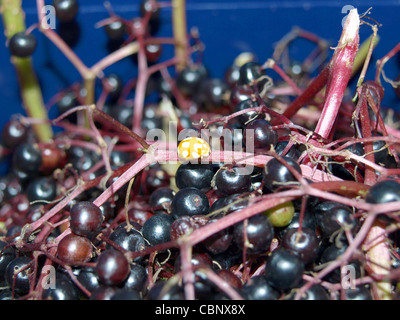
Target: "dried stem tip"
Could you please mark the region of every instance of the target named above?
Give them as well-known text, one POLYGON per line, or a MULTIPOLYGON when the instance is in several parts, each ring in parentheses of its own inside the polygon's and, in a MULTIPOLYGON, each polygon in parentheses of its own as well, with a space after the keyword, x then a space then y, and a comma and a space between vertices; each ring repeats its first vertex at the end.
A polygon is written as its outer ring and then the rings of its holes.
POLYGON ((360 21, 357 9, 353 9, 347 16, 340 39, 329 65, 330 71, 327 87, 323 110, 319 121, 314 132, 325 138, 329 137, 341 105, 344 94, 351 76, 355 57, 358 51, 359 39, 359 35, 358 33, 360 21))

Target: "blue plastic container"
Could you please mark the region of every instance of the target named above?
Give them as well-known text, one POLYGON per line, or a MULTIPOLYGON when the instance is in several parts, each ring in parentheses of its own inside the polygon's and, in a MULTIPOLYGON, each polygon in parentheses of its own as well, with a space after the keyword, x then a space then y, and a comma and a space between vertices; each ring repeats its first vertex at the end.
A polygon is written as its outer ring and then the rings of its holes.
MULTIPOLYGON (((360 14, 373 7, 369 16, 383 25, 379 28, 380 42, 374 53, 367 79, 373 79, 375 72, 375 62, 396 45, 400 38, 397 34, 400 22, 400 5, 398 1, 278 1, 249 1, 215 0, 205 1, 187 0, 187 16, 188 28, 198 27, 202 41, 205 43, 204 63, 213 77, 222 77, 226 69, 238 54, 244 51, 249 51, 255 54, 259 62, 263 62, 272 57, 274 45, 295 26, 312 32, 329 41, 332 46, 336 45, 342 30, 342 19, 347 15, 349 6, 356 7, 360 14)), ((33 57, 34 67, 43 89, 44 98, 46 102, 59 91, 79 80, 79 74, 71 64, 47 38, 35 30, 38 40, 38 47, 33 57)), ((77 18, 81 32, 79 41, 73 48, 86 65, 92 65, 107 54, 107 40, 104 30, 94 28, 95 23, 109 16, 101 0, 80 0, 81 9, 77 18)), ((0 94, 1 108, 0 127, 4 124, 12 113, 23 113, 14 69, 9 60, 10 56, 5 44, 4 32, 0 32, 0 94)), ((110 0, 115 12, 125 18, 131 18, 139 15, 139 0, 110 0)), ((137 75, 136 62, 132 59, 128 58, 105 70, 106 73, 117 72, 125 81, 137 75)), ((37 23, 36 0, 22 0, 28 26, 37 23)), ((172 36, 171 8, 163 8, 162 13, 162 26, 157 35, 172 36)), ((309 54, 310 46, 306 41, 297 41, 291 47, 291 53, 300 59, 309 54)), ((397 109, 399 104, 390 85, 385 83, 385 95, 384 104, 397 109)), ((385 68, 388 77, 395 78, 398 72, 398 59, 392 59, 385 68)), ((361 43, 373 32, 368 25, 362 25, 360 29, 361 43)), ((166 46, 163 57, 165 59, 173 55, 172 46, 166 46)), ((58 114, 54 107, 50 112, 50 118, 58 114)), ((271 70, 271 77, 276 78, 276 74, 271 70)), ((46 5, 53 2, 47 0, 46 5)))

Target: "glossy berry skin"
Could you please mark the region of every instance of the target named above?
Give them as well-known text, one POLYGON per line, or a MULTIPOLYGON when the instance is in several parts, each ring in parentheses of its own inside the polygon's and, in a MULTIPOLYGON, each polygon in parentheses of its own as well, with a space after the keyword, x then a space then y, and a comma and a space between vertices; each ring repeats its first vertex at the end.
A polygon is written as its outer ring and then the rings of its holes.
POLYGON ((400 201, 400 184, 393 180, 384 180, 376 183, 370 188, 367 195, 365 199, 368 203, 386 203, 396 201, 400 201))
POLYGON ((8 122, 5 125, 2 131, 1 136, 1 143, 4 147, 12 149, 16 148, 16 147, 24 142, 27 137, 28 133, 28 128, 19 121, 14 119, 13 119, 8 122))
POLYGON ((56 15, 59 20, 63 22, 69 22, 73 20, 76 16, 78 12, 79 8, 79 5, 77 0, 54 0, 53 3, 54 8, 55 6, 56 15))
MULTIPOLYGON (((314 300, 312 301, 319 300, 330 300, 330 297, 328 292, 323 286, 318 284, 314 284, 311 288, 307 289, 299 299, 300 300, 314 300)), ((297 290, 294 290, 291 292, 286 296, 285 296, 284 300, 294 300, 296 297, 297 290)))
POLYGON ((6 279, 5 276, 5 272, 7 268, 7 266, 15 257, 15 253, 13 248, 12 247, 8 247, 8 248, 4 250, 4 249, 7 244, 6 242, 0 240, 0 251, 2 252, 0 256, 0 285, 4 287, 6 279))
POLYGON ((229 105, 233 108, 235 108, 241 101, 251 99, 254 94, 253 90, 251 87, 240 85, 236 85, 231 91, 230 99, 229 101, 229 105))
POLYGON ((112 300, 142 300, 141 294, 137 291, 136 290, 120 289, 109 299, 112 300))
POLYGON ((239 247, 243 247, 245 245, 244 236, 244 232, 246 232, 247 242, 251 245, 247 248, 247 252, 251 254, 259 253, 267 251, 270 247, 274 234, 274 230, 272 225, 267 217, 261 214, 257 215, 247 219, 247 225, 243 222, 236 224, 233 232, 234 240, 239 247))
POLYGON ((57 255, 59 259, 70 265, 80 264, 86 262, 90 260, 92 256, 93 250, 91 242, 85 237, 80 236, 73 234, 69 234, 63 238, 58 244, 57 251, 57 255))
MULTIPOLYGON (((354 231, 357 225, 357 221, 353 214, 353 210, 349 207, 336 203, 329 202, 325 204, 329 209, 325 212, 320 212, 323 210, 316 210, 316 220, 321 232, 324 237, 330 237, 336 232, 340 230, 345 230, 347 227, 350 231, 354 231)), ((321 206, 317 208, 321 209, 321 206)))
POLYGON ((9 41, 9 47, 10 53, 14 56, 22 58, 29 57, 33 54, 36 48, 37 44, 36 38, 32 33, 28 34, 24 32, 18 32, 11 37, 9 41))
POLYGON ((69 219, 71 231, 75 234, 82 236, 90 236, 99 231, 103 222, 103 214, 100 208, 96 206, 96 205, 89 201, 82 201, 73 205, 70 211, 70 219, 69 219))
POLYGON ((266 271, 265 275, 268 282, 271 286, 280 291, 285 291, 296 287, 301 281, 304 270, 304 264, 298 256, 294 254, 283 248, 278 248, 272 252, 270 256, 267 257, 266 264, 266 271))
POLYGON ((106 25, 105 28, 104 27, 106 33, 110 40, 113 40, 118 41, 123 39, 125 35, 126 28, 124 24, 120 20, 116 20, 106 25))
POLYGON ((142 228, 142 232, 143 236, 152 246, 170 241, 170 229, 174 219, 172 216, 165 214, 156 214, 148 219, 144 224, 142 228))
POLYGON ((19 256, 12 260, 8 265, 6 269, 5 276, 7 283, 9 287, 14 289, 14 293, 15 292, 20 295, 24 295, 28 293, 30 289, 30 275, 32 271, 32 259, 28 257, 24 256, 19 256))
POLYGON ((373 296, 372 295, 371 290, 369 287, 360 285, 361 286, 358 286, 354 289, 347 289, 345 292, 346 301, 347 300, 373 300, 373 296))
POLYGON ((117 293, 118 289, 118 287, 116 286, 106 285, 102 285, 97 288, 91 293, 90 300, 111 300, 112 297, 117 293))
MULTIPOLYGON (((319 261, 321 264, 325 264, 334 261, 344 253, 349 246, 346 244, 341 244, 339 248, 335 243, 333 243, 324 248, 319 261)), ((336 268, 327 275, 324 279, 330 282, 335 283, 340 282, 342 278, 340 268, 336 268)), ((361 262, 357 260, 352 260, 347 263, 348 266, 354 268, 355 272, 355 277, 358 278, 360 277, 363 271, 362 270, 361 262)))
POLYGON ((168 285, 167 281, 161 280, 159 280, 150 288, 146 295, 146 300, 185 300, 185 295, 183 290, 182 287, 177 284, 175 284, 171 286, 169 286, 168 290, 165 290, 164 286, 168 286, 168 285))
POLYGON ((26 192, 28 198, 30 202, 37 201, 50 201, 54 200, 57 196, 57 185, 55 180, 51 177, 46 176, 42 176, 36 178, 29 183, 27 187, 26 192))
MULTIPOLYGON (((267 162, 264 168, 263 175, 264 188, 269 192, 274 192, 279 188, 284 187, 288 184, 298 181, 295 177, 287 167, 277 159, 274 158, 267 162)), ((287 164, 293 168, 298 172, 301 173, 301 168, 298 163, 291 158, 287 157, 283 157, 287 164)))
POLYGON ((130 266, 128 260, 122 252, 112 249, 107 249, 101 253, 97 260, 95 270, 98 275, 101 282, 106 285, 117 285, 122 283, 128 276, 130 272, 130 266))
POLYGON ((13 166, 29 174, 38 172, 42 164, 42 158, 40 150, 33 145, 26 143, 25 144, 19 145, 16 149, 13 155, 13 166))
POLYGON ((249 85, 253 84, 256 80, 260 79, 266 73, 262 69, 260 64, 256 62, 252 61, 244 64, 240 67, 239 72, 239 79, 238 84, 241 85, 249 85))
MULTIPOLYGON (((256 111, 250 111, 241 114, 236 118, 242 126, 246 125, 250 122, 254 120, 259 119, 263 117, 263 114, 256 111)), ((235 106, 235 112, 237 112, 248 109, 257 107, 261 107, 260 106, 257 101, 253 101, 255 100, 249 98, 241 101, 235 106)))
POLYGON ((42 164, 40 170, 41 172, 45 174, 49 174, 55 170, 64 166, 66 162, 66 153, 64 149, 55 146, 47 145, 39 149, 41 153, 42 159, 42 164))
POLYGON ((101 284, 98 276, 94 268, 90 267, 83 267, 80 271, 78 277, 77 275, 77 280, 90 292, 92 292, 101 286, 101 284))
POLYGON ((175 180, 177 187, 181 189, 189 187, 193 187, 201 190, 205 192, 211 189, 211 183, 214 173, 213 166, 210 164, 193 164, 190 163, 186 164, 181 164, 176 171, 175 180))
POLYGON ((240 71, 240 67, 238 65, 234 64, 233 64, 230 66, 225 70, 224 77, 225 82, 227 83, 230 88, 234 88, 237 84, 239 80, 240 74, 239 69, 240 71))
POLYGON ((183 69, 178 75, 176 80, 176 84, 179 90, 185 95, 189 96, 194 94, 199 87, 201 83, 207 76, 207 72, 204 66, 191 65, 183 69))
POLYGON ((173 199, 175 195, 175 193, 171 188, 167 187, 161 187, 163 188, 156 189, 150 196, 149 201, 149 205, 154 214, 161 213, 166 213, 169 206, 170 206, 173 199))
MULTIPOLYGON (((284 155, 291 158, 297 161, 301 155, 301 153, 299 149, 294 145, 287 151, 288 152, 284 155)), ((275 146, 275 152, 276 150, 277 154, 282 155, 282 154, 286 147, 288 143, 288 141, 279 141, 275 146)))
POLYGON ((228 283, 233 287, 237 289, 240 289, 242 286, 242 282, 239 277, 235 275, 232 271, 225 269, 220 269, 217 273, 219 277, 226 281, 228 283))
MULTIPOLYGON (((229 248, 231 244, 233 239, 232 228, 226 228, 214 234, 213 234, 202 242, 203 246, 211 253, 214 254, 218 254, 224 252, 229 248)), ((209 220, 208 224, 209 223, 213 223, 219 220, 216 218, 209 220)))
POLYGON ((319 249, 319 240, 316 234, 312 229, 302 228, 301 231, 293 228, 287 231, 283 237, 281 241, 281 246, 300 257, 305 265, 309 264, 315 261, 318 255, 319 249))
POLYGON ((107 88, 109 96, 112 98, 118 98, 123 88, 123 83, 121 78, 116 74, 112 73, 107 76, 105 80, 107 83, 108 88, 107 88))
POLYGON ((51 287, 44 290, 43 293, 42 298, 46 300, 79 300, 80 298, 79 292, 77 288, 72 282, 65 279, 57 279, 56 277, 55 287, 53 288, 51 287))
POLYGON ((214 212, 216 213, 212 216, 215 217, 221 217, 227 214, 244 208, 248 206, 248 199, 244 198, 240 199, 240 194, 233 194, 228 196, 218 198, 212 205, 210 209, 210 212, 214 212))
POLYGON ((190 187, 191 188, 185 188, 178 191, 175 196, 171 203, 171 215, 176 219, 182 216, 188 216, 205 215, 209 212, 210 206, 209 201, 207 197, 204 192, 198 189, 190 187))
POLYGON ((256 119, 245 126, 244 140, 246 144, 246 149, 253 148, 254 152, 266 151, 270 150, 278 141, 278 135, 276 131, 272 130, 272 127, 268 121, 264 119, 256 119))
MULTIPOLYGON (((396 201, 400 201, 400 184, 393 180, 384 180, 376 183, 370 188, 367 195, 365 199, 368 203, 378 204, 382 204, 396 201)), ((381 215, 378 217, 385 221, 389 221, 394 220, 385 215, 381 215)))
POLYGON ((251 187, 251 178, 250 174, 246 174, 247 168, 234 167, 232 168, 222 168, 215 174, 214 181, 215 187, 218 192, 223 195, 226 196, 240 193, 249 192, 251 187))
POLYGON ((130 272, 128 276, 124 282, 122 283, 124 289, 129 290, 135 290, 141 292, 142 292, 144 288, 147 281, 147 272, 145 268, 141 265, 136 263, 134 263, 130 265, 130 272))
POLYGON ((264 276, 254 276, 241 288, 240 293, 246 300, 275 300, 279 299, 280 295, 281 295, 279 291, 271 286, 267 281, 264 276))
POLYGON ((145 46, 145 52, 147 60, 149 63, 153 63, 157 61, 160 57, 162 54, 162 47, 161 45, 156 43, 152 44, 150 43, 145 46))
POLYGON ((227 97, 229 97, 229 88, 227 84, 222 80, 218 78, 208 78, 201 83, 199 90, 197 94, 196 99, 199 103, 204 105, 207 110, 217 110, 223 106, 224 106, 227 101, 227 97))
MULTIPOLYGON (((136 252, 145 249, 146 243, 143 236, 140 232, 141 226, 137 225, 132 222, 129 222, 135 227, 128 229, 125 222, 121 224, 113 230, 113 232, 109 235, 109 239, 124 249, 128 251, 136 252)), ((133 260, 138 261, 143 260, 140 256, 133 260)), ((106 247, 109 248, 109 246, 106 247)))

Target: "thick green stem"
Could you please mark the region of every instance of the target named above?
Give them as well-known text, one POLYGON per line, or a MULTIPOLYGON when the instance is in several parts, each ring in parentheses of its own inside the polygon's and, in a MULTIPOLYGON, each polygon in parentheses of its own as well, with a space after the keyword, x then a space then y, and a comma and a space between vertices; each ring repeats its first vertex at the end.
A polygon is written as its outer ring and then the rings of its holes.
POLYGON ((176 42, 175 51, 175 55, 179 60, 176 66, 178 71, 182 70, 186 66, 187 60, 187 42, 188 44, 187 33, 186 10, 185 0, 172 0, 173 8, 173 30, 174 38, 176 42))
MULTIPOLYGON (((47 111, 45 107, 40 86, 39 84, 33 67, 31 58, 20 58, 12 56, 11 60, 17 71, 22 101, 27 114, 31 117, 42 121, 33 125, 33 128, 37 137, 40 142, 45 142, 51 140, 53 135, 52 129, 48 121, 47 111)), ((24 17, 24 13, 21 7, 21 0, 2 0, 1 5, 3 21, 6 36, 9 39, 16 33, 25 31, 26 29, 24 17)))

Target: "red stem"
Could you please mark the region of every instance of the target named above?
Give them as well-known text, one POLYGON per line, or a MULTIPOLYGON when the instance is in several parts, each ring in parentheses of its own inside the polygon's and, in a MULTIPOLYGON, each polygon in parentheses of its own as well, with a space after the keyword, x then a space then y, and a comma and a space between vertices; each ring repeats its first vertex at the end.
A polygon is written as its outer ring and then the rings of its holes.
POLYGON ((324 105, 320 119, 317 124, 315 131, 317 133, 324 138, 328 138, 337 116, 349 81, 351 76, 354 60, 358 49, 359 41, 359 35, 358 33, 360 20, 356 9, 352 9, 348 15, 344 26, 342 34, 331 61, 329 65, 330 71, 325 98, 324 105))

